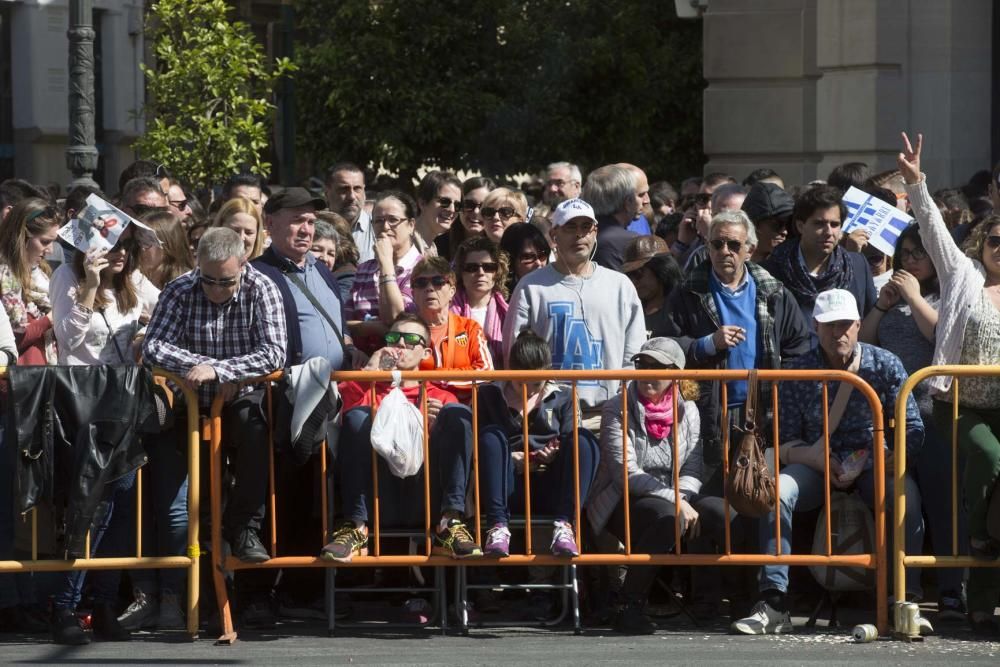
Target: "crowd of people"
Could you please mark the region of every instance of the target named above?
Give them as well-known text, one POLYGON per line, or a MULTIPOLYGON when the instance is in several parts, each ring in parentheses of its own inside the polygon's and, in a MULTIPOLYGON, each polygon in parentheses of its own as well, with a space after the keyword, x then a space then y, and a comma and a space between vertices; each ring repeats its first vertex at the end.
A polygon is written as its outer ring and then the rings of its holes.
MULTIPOLYGON (((269 187, 253 175, 234 175, 207 201, 197 199, 161 165, 139 160, 122 173, 116 197, 78 186, 61 199, 22 180, 0 183, 0 301, 0 344, 9 365, 144 365, 168 370, 195 390, 202 415, 221 395, 226 477, 222 533, 234 557, 251 564, 269 561, 267 431, 287 428, 264 404, 265 391, 247 380, 318 361, 331 370, 518 370, 837 369, 855 373, 874 389, 889 416, 910 373, 932 364, 994 365, 1000 354, 1000 214, 1000 169, 959 189, 930 192, 920 168, 921 140, 904 139, 895 170, 874 175, 864 163, 841 164, 824 180, 788 189, 774 170, 757 169, 741 183, 724 173, 650 184, 642 168, 625 163, 600 166, 586 176, 569 161, 549 164, 542 181, 519 186, 432 170, 412 190, 369 191, 363 168, 344 162, 329 168, 322 194, 303 187, 269 187), (128 226, 110 250, 80 252, 56 234, 96 193, 152 229, 157 243, 128 226), (914 215, 889 257, 874 247, 864 232, 843 233, 846 190, 852 186, 914 215)), ((594 379, 577 383, 575 392, 557 382, 478 382, 477 418, 472 413, 473 381, 332 383, 338 401, 313 440, 279 447, 275 461, 281 555, 311 553, 340 564, 369 554, 376 452, 381 525, 422 527, 425 510, 432 515, 432 552, 457 559, 504 558, 518 546, 511 519, 524 512, 526 474, 530 479, 533 522, 551 524, 550 553, 565 558, 630 542, 634 554, 674 551, 677 520, 684 552, 719 553, 727 542, 745 553, 787 554, 799 549, 793 518, 823 505, 825 469, 834 488, 876 503, 872 448, 880 442, 866 398, 860 392, 824 391, 817 382, 781 382, 775 415, 768 400, 756 416, 761 437, 770 438, 777 418, 779 441, 770 443, 781 461, 779 510, 755 520, 725 509, 724 443, 736 444, 750 388, 747 381, 711 382, 594 379), (389 407, 406 423, 412 407, 429 430, 429 456, 418 475, 403 476, 374 440, 389 407), (322 543, 315 528, 319 495, 316 458, 324 440, 332 458, 337 523, 322 543), (484 522, 481 544, 472 523, 475 485, 484 522), (824 414, 839 400, 839 415, 829 425, 824 414), (431 508, 424 508, 426 474, 431 508)), ((907 452, 905 540, 907 553, 922 554, 927 531, 933 553, 951 553, 952 521, 958 519, 959 553, 987 560, 1000 558, 1000 526, 993 525, 990 503, 1000 497, 1000 380, 964 378, 956 395, 948 377, 933 377, 905 400, 906 421, 886 430, 886 507, 892 515, 893 429, 904 429, 907 452), (958 409, 959 517, 950 512, 952 413, 958 409)), ((182 629, 183 570, 127 572, 69 572, 50 582, 26 575, 0 575, 0 628, 50 632, 58 644, 88 643, 77 609, 89 594, 93 638, 123 641, 139 628, 182 629)), ((692 568, 688 595, 694 613, 707 619, 722 615, 726 600, 733 633, 768 634, 792 631, 789 567, 692 568)), ((160 433, 144 437, 148 483, 142 486, 145 554, 185 554, 188 488, 185 421, 180 418, 160 433)), ((938 622, 966 621, 980 634, 1000 637, 1000 568, 935 570, 938 622)), ((315 604, 315 571, 238 570, 233 581, 242 624, 273 624, 276 611, 315 604)), ((127 555, 135 543, 135 470, 106 487, 90 540, 92 556, 127 555)), ((647 609, 659 568, 632 565, 609 583, 608 623, 625 634, 655 631, 647 609)), ((3 438, 0 560, 14 556, 13 442, 3 438)), ((907 599, 924 598, 919 570, 908 571, 907 599)), ((172 409, 187 409, 179 391, 172 409)))

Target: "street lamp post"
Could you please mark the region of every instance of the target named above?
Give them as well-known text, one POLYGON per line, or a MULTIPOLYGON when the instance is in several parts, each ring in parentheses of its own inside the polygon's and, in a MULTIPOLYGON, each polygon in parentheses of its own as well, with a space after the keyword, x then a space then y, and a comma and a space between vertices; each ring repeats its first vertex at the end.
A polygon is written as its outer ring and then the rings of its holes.
POLYGON ((95 143, 94 54, 93 49, 95 33, 92 23, 92 0, 70 0, 69 51, 69 139, 66 151, 66 163, 73 176, 70 187, 81 185, 99 187, 93 178, 98 162, 98 153, 95 143))

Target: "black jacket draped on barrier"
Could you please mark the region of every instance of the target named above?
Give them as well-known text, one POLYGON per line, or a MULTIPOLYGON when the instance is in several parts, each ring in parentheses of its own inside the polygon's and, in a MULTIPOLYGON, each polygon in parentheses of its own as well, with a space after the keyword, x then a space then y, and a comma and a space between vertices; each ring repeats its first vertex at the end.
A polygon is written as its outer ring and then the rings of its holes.
POLYGON ((41 503, 65 509, 65 558, 85 557, 85 538, 102 502, 106 485, 144 464, 147 459, 140 435, 160 431, 163 416, 158 414, 152 374, 148 369, 137 366, 14 366, 9 369, 9 399, 7 435, 16 445, 15 498, 17 511, 23 513, 41 503))

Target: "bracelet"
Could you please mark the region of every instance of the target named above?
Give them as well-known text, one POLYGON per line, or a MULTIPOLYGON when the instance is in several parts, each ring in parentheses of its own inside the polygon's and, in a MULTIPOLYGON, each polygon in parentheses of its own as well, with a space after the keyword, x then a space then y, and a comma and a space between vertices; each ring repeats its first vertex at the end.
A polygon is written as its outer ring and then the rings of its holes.
POLYGON ((889 309, 884 309, 879 307, 876 302, 876 304, 874 306, 875 309, 881 312, 885 313, 889 312, 889 309))
POLYGON ((380 285, 389 283, 390 282, 396 282, 396 278, 393 276, 386 276, 380 278, 379 283, 380 285))
POLYGON ((85 305, 77 301, 74 305, 86 314, 93 315, 94 312, 92 308, 85 305))

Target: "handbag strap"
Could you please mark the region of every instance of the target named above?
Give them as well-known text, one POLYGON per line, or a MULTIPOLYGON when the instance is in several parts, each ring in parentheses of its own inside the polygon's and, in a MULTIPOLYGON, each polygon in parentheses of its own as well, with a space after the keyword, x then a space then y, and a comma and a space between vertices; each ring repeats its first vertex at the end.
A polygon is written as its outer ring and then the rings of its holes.
POLYGON ((332 328, 345 353, 347 346, 339 327, 333 319, 308 287, 305 282, 301 277, 290 271, 283 274, 296 285, 313 306, 328 322, 332 328))
POLYGON ((749 373, 749 377, 747 381, 747 397, 744 410, 744 430, 748 432, 754 432, 756 425, 756 416, 758 385, 758 373, 757 369, 751 369, 749 373))
POLYGON ((101 316, 109 332, 109 336, 111 339, 117 354, 121 363, 126 364, 127 362, 125 357, 115 335, 115 331, 113 330, 105 313, 103 307, 97 311, 101 316))
MULTIPOLYGON (((839 384, 833 403, 830 408, 828 426, 828 433, 832 435, 836 431, 845 412, 850 397, 855 387, 850 383, 842 380, 839 384)), ((846 370, 856 374, 860 367, 861 353, 859 348, 846 369, 846 370)), ((823 438, 821 437, 815 444, 822 444, 823 438)))

